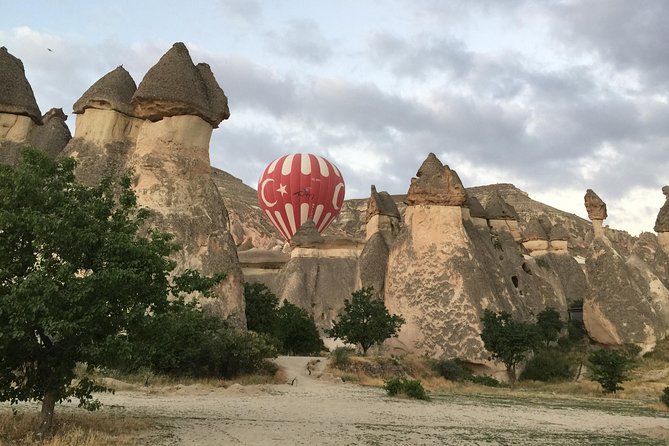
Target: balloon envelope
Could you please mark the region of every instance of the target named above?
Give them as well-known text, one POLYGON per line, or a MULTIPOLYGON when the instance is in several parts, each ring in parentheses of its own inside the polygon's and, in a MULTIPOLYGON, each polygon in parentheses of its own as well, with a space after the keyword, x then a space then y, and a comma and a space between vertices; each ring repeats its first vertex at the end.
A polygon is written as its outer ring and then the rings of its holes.
POLYGON ((306 220, 313 220, 318 231, 322 232, 338 215, 344 199, 345 191, 344 179, 335 165, 319 155, 297 153, 283 156, 270 163, 264 171, 258 182, 258 202, 264 212, 286 240, 290 241, 297 230, 306 220))

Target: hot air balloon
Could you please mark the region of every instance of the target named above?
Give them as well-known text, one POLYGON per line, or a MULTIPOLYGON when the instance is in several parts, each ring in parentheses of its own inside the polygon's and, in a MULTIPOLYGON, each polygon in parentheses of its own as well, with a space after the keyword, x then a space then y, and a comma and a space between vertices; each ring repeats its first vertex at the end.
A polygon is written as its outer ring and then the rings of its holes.
POLYGON ((344 199, 345 191, 344 179, 335 165, 319 155, 298 153, 283 156, 271 162, 264 171, 258 182, 258 199, 260 207, 286 240, 290 241, 297 230, 306 220, 313 220, 318 231, 322 232, 338 215, 344 199))

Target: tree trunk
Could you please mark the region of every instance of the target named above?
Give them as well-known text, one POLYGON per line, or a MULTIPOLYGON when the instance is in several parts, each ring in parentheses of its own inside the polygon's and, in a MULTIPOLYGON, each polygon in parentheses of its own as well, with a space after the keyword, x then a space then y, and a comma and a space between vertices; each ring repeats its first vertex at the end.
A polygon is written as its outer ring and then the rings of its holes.
POLYGON ((56 399, 56 395, 55 391, 47 391, 44 396, 38 425, 36 435, 41 439, 47 438, 51 433, 53 422, 53 417, 56 399))
POLYGON ((512 366, 508 367, 507 368, 507 375, 512 389, 516 388, 515 387, 516 377, 516 372, 515 365, 512 366))

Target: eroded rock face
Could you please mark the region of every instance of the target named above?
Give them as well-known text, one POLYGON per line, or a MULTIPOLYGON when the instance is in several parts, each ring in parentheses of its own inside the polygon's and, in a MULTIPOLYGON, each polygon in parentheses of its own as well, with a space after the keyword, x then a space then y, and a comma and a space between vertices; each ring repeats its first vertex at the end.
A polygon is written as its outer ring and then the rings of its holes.
POLYGON ((70 131, 65 122, 67 117, 61 108, 51 108, 42 118, 43 125, 33 127, 28 138, 30 144, 46 153, 52 159, 56 158, 63 150, 72 137, 70 131))
POLYGON ((295 246, 291 252, 291 258, 276 276, 273 283, 276 294, 280 301, 286 300, 302 308, 313 317, 318 329, 326 329, 331 328, 332 322, 343 308, 345 299, 349 299, 356 286, 357 261, 362 245, 351 241, 331 239, 325 239, 320 243, 295 246))
MULTIPOLYGON (((632 343, 639 345, 646 351, 652 349, 657 341, 665 337, 669 323, 653 303, 653 299, 662 301, 667 294, 666 287, 659 281, 648 281, 653 270, 639 257, 628 260, 618 252, 607 238, 594 238, 592 252, 586 261, 586 271, 588 279, 588 290, 583 308, 583 314, 585 326, 591 338, 604 345, 617 345, 632 343), (657 297, 648 299, 653 295, 657 297)), ((651 245, 639 246, 640 253, 651 245)))
POLYGON ((603 220, 607 218, 607 210, 606 205, 596 193, 591 189, 587 189, 586 193, 584 197, 584 202, 588 215, 591 220, 603 220))
POLYGON ((290 242, 291 247, 301 246, 302 247, 313 247, 321 244, 325 241, 316 228, 313 220, 307 220, 298 228, 290 242))
POLYGON ((432 152, 430 153, 417 172, 417 178, 412 178, 411 183, 406 200, 407 205, 432 204, 447 206, 462 206, 466 200, 466 192, 456 172, 450 169, 447 165, 443 165, 432 152))

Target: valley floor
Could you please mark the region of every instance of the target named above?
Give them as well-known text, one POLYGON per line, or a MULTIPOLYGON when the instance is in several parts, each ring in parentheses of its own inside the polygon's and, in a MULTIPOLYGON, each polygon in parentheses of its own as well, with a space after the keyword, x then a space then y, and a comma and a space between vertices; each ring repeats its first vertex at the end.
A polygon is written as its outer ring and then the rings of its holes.
POLYGON ((226 389, 199 385, 184 386, 169 390, 121 391, 100 396, 106 416, 127 416, 150 419, 157 427, 143 434, 136 444, 175 445, 408 445, 536 445, 669 445, 669 413, 645 410, 612 400, 609 407, 605 399, 593 405, 543 399, 481 397, 474 395, 433 395, 429 402, 387 397, 382 389, 343 383, 322 372, 326 359, 322 359, 310 375, 305 365, 314 358, 280 357, 277 361, 284 368, 288 382, 296 378, 294 384, 242 386, 234 385, 226 389))

